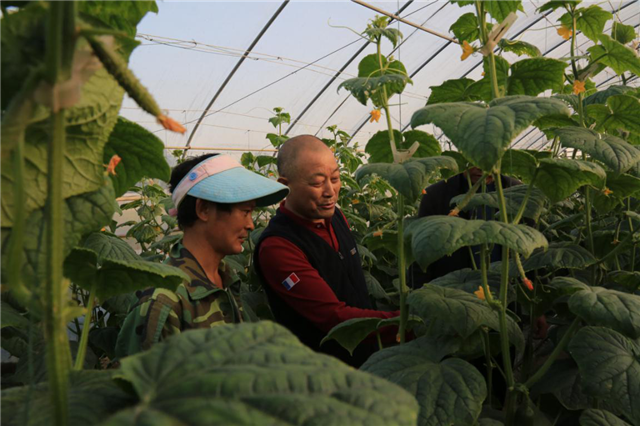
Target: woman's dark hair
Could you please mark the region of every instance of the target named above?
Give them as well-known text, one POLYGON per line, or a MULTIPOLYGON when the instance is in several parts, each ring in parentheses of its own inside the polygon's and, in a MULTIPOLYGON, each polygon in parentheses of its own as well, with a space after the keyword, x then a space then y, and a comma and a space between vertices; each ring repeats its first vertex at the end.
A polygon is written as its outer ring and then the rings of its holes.
MULTIPOLYGON (((173 193, 176 188, 183 178, 196 166, 201 162, 207 159, 219 155, 217 154, 206 154, 196 157, 192 157, 173 168, 169 184, 171 193, 173 193)), ((196 212, 196 198, 190 195, 186 195, 177 209, 177 217, 178 223, 181 229, 187 228, 193 225, 198 218, 196 212)), ((227 212, 231 211, 232 204, 218 203, 204 200, 212 205, 218 210, 227 212)))

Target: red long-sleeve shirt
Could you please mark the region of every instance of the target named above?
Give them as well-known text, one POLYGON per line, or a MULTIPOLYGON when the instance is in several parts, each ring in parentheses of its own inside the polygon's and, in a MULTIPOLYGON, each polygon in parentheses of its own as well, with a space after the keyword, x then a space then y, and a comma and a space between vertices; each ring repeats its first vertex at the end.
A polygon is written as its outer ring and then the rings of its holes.
MULTIPOLYGON (((338 299, 331 288, 310 263, 303 251, 285 238, 272 236, 262 242, 259 253, 261 270, 265 279, 274 292, 298 313, 309 320, 325 333, 338 324, 348 319, 357 318, 375 317, 385 319, 399 316, 399 311, 388 312, 350 307, 338 299), (282 284, 293 272, 300 280, 289 290, 282 284)), ((325 218, 324 223, 314 223, 298 216, 285 208, 285 201, 280 204, 280 211, 302 226, 317 234, 335 250, 339 251, 339 244, 330 220, 325 218)), ((397 330, 397 327, 386 327, 383 334, 385 342, 396 338, 392 328, 397 330)))

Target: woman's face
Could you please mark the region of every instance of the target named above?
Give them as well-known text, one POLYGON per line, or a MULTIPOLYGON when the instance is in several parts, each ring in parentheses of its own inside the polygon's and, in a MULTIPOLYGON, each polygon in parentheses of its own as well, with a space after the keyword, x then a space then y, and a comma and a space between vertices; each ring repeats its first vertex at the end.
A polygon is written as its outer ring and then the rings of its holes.
POLYGON ((209 217, 207 229, 207 238, 214 250, 224 256, 241 253, 243 249, 242 245, 249 235, 249 232, 254 229, 252 214, 255 207, 255 201, 250 201, 232 205, 231 211, 227 211, 221 210, 215 207, 209 209, 209 217))

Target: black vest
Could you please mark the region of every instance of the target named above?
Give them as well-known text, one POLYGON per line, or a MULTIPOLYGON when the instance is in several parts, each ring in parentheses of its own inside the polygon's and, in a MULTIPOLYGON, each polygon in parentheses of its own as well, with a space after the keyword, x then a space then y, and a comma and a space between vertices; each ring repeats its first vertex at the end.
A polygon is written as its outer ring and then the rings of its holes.
POLYGON ((375 345, 362 342, 351 357, 348 351, 333 340, 320 345, 320 341, 325 337, 325 333, 319 329, 311 322, 296 312, 274 292, 265 280, 260 267, 259 254, 261 243, 269 237, 276 236, 286 239, 304 252, 310 263, 331 288, 338 299, 351 307, 366 309, 372 309, 356 243, 342 214, 337 210, 330 221, 341 249, 337 253, 327 242, 313 232, 298 224, 279 210, 262 233, 254 253, 254 265, 263 285, 276 321, 286 327, 299 338, 301 342, 314 350, 334 356, 353 366, 358 367, 375 351, 375 345))

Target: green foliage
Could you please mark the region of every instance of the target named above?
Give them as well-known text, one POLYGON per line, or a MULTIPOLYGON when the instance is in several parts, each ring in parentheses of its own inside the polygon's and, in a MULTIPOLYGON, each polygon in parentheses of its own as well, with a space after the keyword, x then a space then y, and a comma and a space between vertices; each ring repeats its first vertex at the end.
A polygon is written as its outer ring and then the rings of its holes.
POLYGON ((640 115, 640 99, 632 96, 624 95, 614 95, 607 98, 606 106, 601 105, 597 105, 598 108, 588 110, 589 115, 596 120, 596 130, 600 131, 604 130, 610 132, 614 132, 618 130, 624 130, 640 134, 640 121, 638 118, 640 115))
POLYGON ((598 188, 602 188, 605 184, 606 174, 603 168, 597 164, 578 160, 572 160, 557 158, 548 158, 540 160, 535 186, 541 189, 550 200, 554 203, 567 198, 584 185, 591 185, 598 188))
POLYGON ((484 5, 489 14, 498 22, 502 22, 510 13, 518 11, 518 10, 523 11, 522 5, 520 0, 488 0, 484 2, 484 5))
POLYGON ((601 44, 593 46, 587 49, 590 53, 593 59, 601 58, 600 61, 615 71, 619 75, 629 70, 636 75, 640 75, 640 59, 635 55, 633 51, 626 47, 622 44, 607 35, 600 35, 598 38, 601 44))
POLYGON ((457 173, 457 164, 452 158, 441 156, 406 161, 400 164, 367 164, 358 169, 355 176, 358 181, 362 181, 366 177, 370 175, 377 175, 384 179, 410 202, 414 202, 422 193, 424 187, 434 173, 439 171, 447 176, 457 173))
POLYGON ((454 358, 441 359, 456 349, 457 343, 430 339, 423 337, 404 345, 386 349, 375 354, 362 366, 362 370, 377 375, 401 386, 414 395, 420 404, 420 411, 417 424, 421 426, 426 425, 472 424, 479 416, 487 391, 482 375, 470 364, 463 360, 454 358))
MULTIPOLYGON (((550 244, 547 250, 537 250, 527 259, 522 262, 523 269, 527 272, 530 271, 544 269, 551 271, 561 269, 584 269, 596 262, 595 257, 586 249, 578 245, 568 242, 556 242, 550 244)), ((515 267, 513 267, 514 272, 515 274, 515 267)))
POLYGON ((564 71, 566 64, 562 61, 549 58, 532 58, 522 60, 511 65, 511 74, 508 80, 508 87, 507 91, 508 95, 524 95, 535 96, 549 89, 556 90, 560 89, 564 80, 564 71))
POLYGON ((395 60, 389 62, 385 57, 379 57, 375 54, 366 56, 359 64, 358 71, 358 77, 346 80, 338 86, 338 91, 343 88, 350 92, 360 103, 366 106, 368 100, 371 99, 374 106, 380 107, 386 102, 383 93, 386 93, 387 99, 396 94, 402 93, 407 83, 412 83, 403 64, 399 61, 395 60))
MULTIPOLYGON (((116 208, 113 189, 109 181, 97 191, 76 196, 65 199, 63 208, 64 226, 64 246, 59 248, 65 256, 69 254, 75 245, 79 243, 82 236, 86 234, 109 224, 116 208)), ((43 210, 35 210, 26 220, 26 230, 24 246, 24 261, 22 272, 25 282, 36 289, 40 287, 45 273, 46 254, 44 240, 46 233, 46 228, 43 210)), ((6 249, 7 245, 3 243, 3 259, 2 264, 4 270, 8 264, 6 249)))
MULTIPOLYGON (((65 161, 75 167, 65 167, 63 177, 63 196, 66 198, 97 190, 104 184, 103 149, 110 133, 116 123, 123 92, 112 78, 103 70, 98 70, 83 87, 82 97, 80 102, 66 112, 66 119, 68 136, 65 147, 65 161)), ((49 122, 45 120, 33 124, 27 129, 25 145, 25 164, 24 185, 28 188, 25 208, 27 213, 43 207, 48 196, 46 184, 47 156, 45 146, 50 137, 49 122)), ((10 162, 12 157, 2 159, 2 227, 11 227, 13 223, 14 197, 12 186, 14 178, 10 162)))
POLYGON ((593 5, 586 8, 581 8, 576 10, 576 26, 577 30, 582 32, 586 37, 595 42, 598 43, 598 37, 602 34, 606 22, 612 18, 612 13, 605 11, 600 7, 596 5, 593 5))
MULTIPOLYGON (((120 388, 113 379, 116 371, 73 371, 70 376, 69 410, 70 414, 69 426, 90 425, 96 425, 115 411, 122 409, 134 403, 135 398, 120 388)), ((13 388, 2 391, 2 398, 3 424, 10 426, 50 426, 52 422, 52 410, 47 383, 40 383, 32 388, 24 387, 13 388), (28 409, 24 402, 30 397, 28 409)))
POLYGON ((411 239, 412 250, 418 263, 424 268, 438 259, 463 247, 487 243, 495 243, 509 248, 528 257, 538 247, 547 247, 548 243, 545 237, 539 232, 525 225, 516 225, 493 221, 467 220, 450 216, 431 216, 415 220, 407 227, 405 232, 411 239))
POLYGON ((603 327, 584 327, 575 336, 569 346, 569 350, 577 362, 580 370, 583 389, 586 394, 601 399, 622 412, 633 423, 640 422, 640 407, 637 403, 640 393, 640 345, 635 341, 629 339, 617 332, 603 327))
POLYGON ((121 196, 144 177, 155 178, 168 182, 170 175, 170 169, 164 157, 164 143, 153 134, 140 126, 123 118, 119 117, 115 127, 109 136, 108 142, 104 148, 103 163, 108 164, 113 155, 118 155, 121 159, 121 163, 115 168, 115 175, 111 175, 116 197, 121 196))
POLYGON ((608 327, 632 338, 640 337, 640 297, 615 290, 611 290, 601 287, 589 287, 573 294, 569 300, 569 307, 573 313, 585 320, 588 324, 608 327))
POLYGON ((168 265, 146 261, 139 257, 126 243, 115 237, 100 233, 93 233, 66 258, 64 267, 66 276, 82 288, 89 290, 95 284, 97 297, 102 300, 120 294, 134 292, 148 287, 165 288, 174 291, 179 284, 191 279, 181 270, 168 265))
POLYGON ((629 25, 626 25, 616 21, 614 21, 612 25, 611 33, 611 37, 615 40, 619 42, 624 45, 632 41, 636 38, 636 33, 634 27, 629 25))
MULTIPOLYGON (((416 130, 412 130, 402 133, 398 131, 394 130, 394 139, 398 149, 409 149, 415 142, 419 142, 419 147, 412 158, 416 158, 431 157, 440 155, 441 151, 439 142, 431 135, 425 132, 416 130)), ((378 132, 371 137, 366 146, 365 151, 370 155, 369 160, 372 163, 392 163, 393 159, 388 131, 384 130, 378 132)))
POLYGON ((261 322, 256 324, 226 325, 182 334, 146 352, 123 359, 119 377, 131 384, 140 402, 133 407, 120 412, 105 421, 105 425, 135 424, 139 418, 160 418, 192 425, 243 423, 248 424, 283 423, 301 425, 312 420, 325 424, 347 423, 356 425, 377 422, 393 425, 414 425, 417 418, 417 405, 412 396, 398 387, 378 378, 350 368, 334 358, 316 353, 301 344, 296 337, 282 327, 270 322, 261 322))
POLYGON ((441 128, 454 145, 473 163, 485 171, 490 171, 501 158, 513 139, 534 121, 543 116, 553 114, 568 114, 568 110, 560 101, 553 99, 534 98, 526 96, 512 96, 493 101, 486 107, 478 104, 464 103, 452 103, 444 105, 429 105, 420 109, 413 114, 411 121, 412 127, 432 123, 441 128))
POLYGON ((394 48, 397 46, 398 40, 403 38, 402 34, 398 29, 388 27, 389 22, 389 18, 385 16, 377 16, 372 20, 371 20, 363 33, 371 42, 375 43, 380 41, 382 37, 388 39, 392 44, 394 48))
POLYGON ((498 43, 498 47, 506 52, 510 52, 514 53, 519 56, 525 55, 531 57, 537 57, 541 56, 541 52, 536 46, 526 42, 515 40, 509 40, 502 38, 498 43))
POLYGON ((537 9, 538 13, 544 12, 550 10, 555 10, 561 7, 567 9, 571 7, 575 7, 577 4, 581 3, 581 0, 560 0, 558 1, 550 1, 546 3, 537 9))
POLYGON ((475 83, 472 79, 465 78, 450 80, 445 81, 441 86, 430 86, 431 93, 427 102, 427 105, 449 102, 461 102, 469 100, 469 95, 467 94, 467 90, 471 85, 475 83))
MULTIPOLYGON (((528 185, 518 185, 504 189, 504 195, 507 208, 507 212, 510 217, 514 217, 525 200, 526 194, 528 190, 528 185)), ((532 188, 524 210, 523 216, 537 221, 544 210, 545 198, 543 192, 536 188, 532 188)), ((499 209, 500 205, 498 194, 497 192, 489 192, 487 193, 480 193, 474 194, 463 209, 463 211, 472 211, 479 206, 484 205, 495 209, 499 209)), ((466 194, 462 194, 452 198, 451 202, 452 206, 461 202, 464 198, 466 194)))
POLYGON ((640 150, 621 139, 613 136, 600 134, 592 130, 575 127, 564 128, 556 129, 555 132, 563 146, 576 148, 588 154, 593 158, 603 163, 612 170, 617 173, 623 173, 640 160, 640 150))
POLYGON ((605 410, 593 409, 587 409, 581 414, 580 419, 580 426, 630 426, 628 423, 620 419, 613 414, 605 410))
POLYGON ((449 31, 453 32, 457 39, 461 42, 466 41, 470 43, 478 39, 480 34, 477 19, 475 13, 468 13, 461 15, 455 23, 450 26, 449 31))

